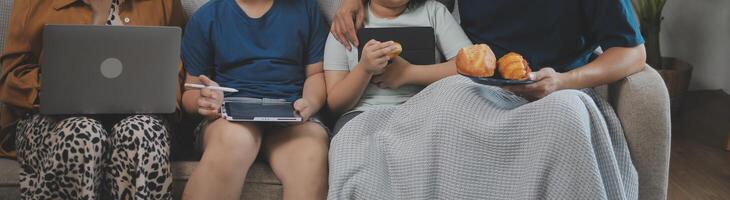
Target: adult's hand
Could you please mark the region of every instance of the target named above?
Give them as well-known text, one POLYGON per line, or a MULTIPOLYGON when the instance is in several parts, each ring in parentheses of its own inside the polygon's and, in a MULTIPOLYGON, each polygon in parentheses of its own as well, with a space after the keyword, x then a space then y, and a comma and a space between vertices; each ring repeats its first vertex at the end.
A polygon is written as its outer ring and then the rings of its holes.
POLYGON ((564 73, 558 73, 548 67, 535 73, 537 82, 529 85, 504 87, 506 89, 524 97, 530 100, 536 100, 546 96, 555 91, 562 89, 576 89, 589 88, 612 83, 644 69, 646 58, 646 53, 644 45, 643 44, 632 47, 613 47, 606 50, 593 61, 583 66, 564 73))
POLYGON ((559 90, 564 89, 564 83, 566 82, 564 74, 556 72, 553 68, 544 68, 540 70, 531 74, 531 79, 535 81, 533 84, 520 85, 504 86, 503 88, 518 95, 531 101, 538 100, 554 92, 559 90))
POLYGON ((348 51, 352 51, 352 45, 350 45, 350 42, 356 46, 354 47, 359 47, 359 42, 356 34, 356 30, 362 27, 365 19, 365 11, 364 6, 362 0, 342 0, 340 6, 337 11, 332 21, 331 32, 336 39, 345 46, 348 51))

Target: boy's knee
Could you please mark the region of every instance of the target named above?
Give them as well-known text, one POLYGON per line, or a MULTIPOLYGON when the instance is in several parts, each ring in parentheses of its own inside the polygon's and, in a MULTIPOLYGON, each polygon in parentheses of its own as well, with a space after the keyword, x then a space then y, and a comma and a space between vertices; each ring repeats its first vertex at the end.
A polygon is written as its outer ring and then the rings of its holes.
POLYGON ((323 126, 317 123, 313 122, 308 122, 304 124, 303 124, 301 129, 299 132, 304 135, 310 140, 313 142, 322 142, 327 143, 329 139, 327 132, 323 126))
POLYGON ((328 144, 329 138, 325 129, 318 124, 309 122, 298 128, 298 137, 294 138, 295 142, 291 143, 297 145, 288 152, 281 152, 277 155, 272 155, 273 162, 286 163, 296 165, 304 165, 308 166, 313 165, 318 165, 322 163, 322 161, 327 160, 328 144), (296 162, 298 163, 291 163, 296 162))
POLYGON ((234 123, 219 119, 208 126, 205 130, 206 137, 205 138, 205 150, 210 149, 211 146, 222 150, 233 157, 239 158, 244 157, 255 157, 258 153, 259 148, 261 144, 261 138, 260 134, 253 124, 248 123, 242 124, 234 123))

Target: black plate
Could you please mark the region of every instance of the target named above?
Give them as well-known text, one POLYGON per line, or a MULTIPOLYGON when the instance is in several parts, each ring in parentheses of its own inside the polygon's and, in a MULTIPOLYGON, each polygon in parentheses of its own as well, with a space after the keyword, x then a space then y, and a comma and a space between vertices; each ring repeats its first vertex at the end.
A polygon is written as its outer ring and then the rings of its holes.
POLYGON ((532 80, 512 80, 502 79, 502 78, 495 75, 494 77, 475 77, 462 74, 461 75, 466 77, 470 79, 474 82, 480 84, 494 86, 518 85, 530 84, 535 82, 532 80))

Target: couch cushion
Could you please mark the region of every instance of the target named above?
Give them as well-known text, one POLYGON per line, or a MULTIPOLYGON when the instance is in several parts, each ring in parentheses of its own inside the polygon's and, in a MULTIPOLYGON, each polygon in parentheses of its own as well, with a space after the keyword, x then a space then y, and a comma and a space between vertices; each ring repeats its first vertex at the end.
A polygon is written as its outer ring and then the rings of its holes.
POLYGON ((18 163, 14 160, 0 158, 0 200, 10 200, 19 199, 20 195, 18 187, 19 187, 19 174, 21 169, 18 163))
POLYGON ((20 166, 15 160, 5 159, 0 158, 0 187, 18 187, 19 179, 19 174, 21 170, 20 166))

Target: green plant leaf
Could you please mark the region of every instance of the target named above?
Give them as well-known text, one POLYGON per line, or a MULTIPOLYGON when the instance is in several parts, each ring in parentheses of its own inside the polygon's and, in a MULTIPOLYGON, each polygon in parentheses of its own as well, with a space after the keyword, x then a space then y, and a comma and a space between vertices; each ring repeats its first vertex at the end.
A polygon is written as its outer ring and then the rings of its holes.
POLYGON ((636 10, 638 16, 642 24, 643 23, 648 23, 655 24, 660 23, 662 18, 661 16, 665 3, 666 5, 666 0, 635 0, 632 2, 636 10))

